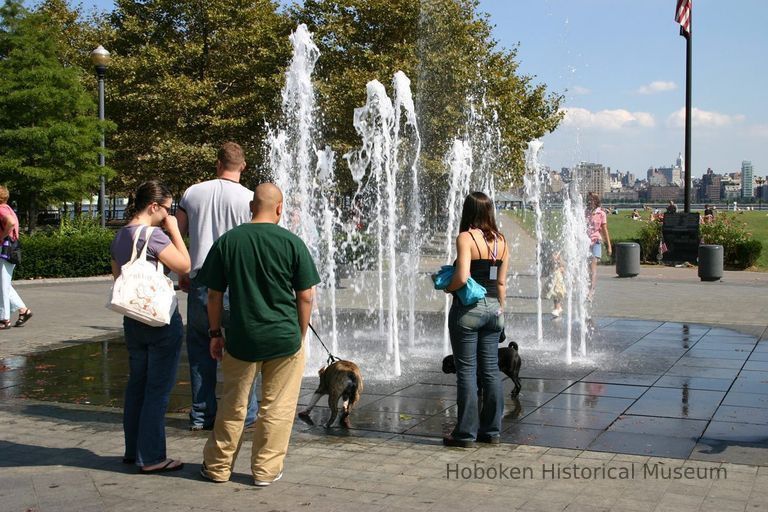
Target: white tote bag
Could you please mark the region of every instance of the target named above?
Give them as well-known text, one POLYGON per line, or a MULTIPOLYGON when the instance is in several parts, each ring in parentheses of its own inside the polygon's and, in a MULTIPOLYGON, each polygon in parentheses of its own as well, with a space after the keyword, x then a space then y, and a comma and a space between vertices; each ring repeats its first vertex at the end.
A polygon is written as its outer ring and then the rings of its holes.
POLYGON ((134 236, 131 258, 129 262, 122 266, 120 274, 115 281, 112 287, 108 308, 123 315, 154 327, 168 325, 177 306, 177 298, 172 281, 164 274, 162 262, 157 261, 157 267, 146 259, 147 250, 152 233, 155 228, 150 226, 145 229, 145 243, 141 254, 137 256, 137 244, 142 228, 138 228, 134 236))

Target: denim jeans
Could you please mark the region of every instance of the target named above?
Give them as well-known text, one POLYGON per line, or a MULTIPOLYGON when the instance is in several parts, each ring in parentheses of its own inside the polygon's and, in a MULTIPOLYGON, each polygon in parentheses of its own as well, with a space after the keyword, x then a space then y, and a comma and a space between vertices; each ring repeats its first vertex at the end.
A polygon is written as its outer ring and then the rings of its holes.
MULTIPOLYGON (((217 374, 217 361, 210 356, 210 340, 208 336, 209 325, 207 311, 207 298, 208 288, 195 279, 191 279, 188 297, 187 320, 187 333, 186 338, 192 395, 192 405, 189 416, 191 426, 200 426, 208 428, 213 426, 217 410, 216 392, 217 374)), ((255 392, 255 382, 249 400, 248 409, 245 424, 251 424, 256 418, 258 410, 258 398, 255 392)), ((227 318, 226 312, 223 321, 226 328, 227 318)))
POLYGON ((449 330, 457 374, 458 421, 452 433, 453 438, 460 440, 475 440, 477 436, 492 437, 499 436, 504 404, 500 373, 498 367, 498 344, 504 324, 503 314, 497 315, 500 308, 498 299, 487 297, 473 305, 464 306, 455 297, 449 313, 449 330), (478 412, 478 382, 482 387, 482 406, 478 412))
POLYGON ((123 422, 125 441, 125 458, 135 458, 137 466, 152 465, 166 460, 165 415, 170 393, 175 383, 183 336, 183 327, 181 317, 177 310, 172 317, 169 325, 161 327, 152 327, 124 316, 125 341, 129 354, 129 379, 126 389, 123 422))
POLYGON ((27 308, 12 285, 12 276, 16 265, 8 262, 7 260, 0 258, 0 320, 9 320, 12 313, 17 310, 27 308))

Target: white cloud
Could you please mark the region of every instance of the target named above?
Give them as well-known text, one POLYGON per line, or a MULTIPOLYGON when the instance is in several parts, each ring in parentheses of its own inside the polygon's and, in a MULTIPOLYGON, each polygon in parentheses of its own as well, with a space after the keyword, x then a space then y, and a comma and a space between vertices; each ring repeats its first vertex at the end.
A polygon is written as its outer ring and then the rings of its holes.
POLYGON ((591 93, 591 90, 585 87, 579 86, 574 86, 570 91, 572 95, 576 96, 577 95, 587 95, 591 93))
POLYGON ((677 85, 673 82, 669 81, 654 81, 649 84, 641 86, 636 92, 639 94, 647 95, 670 91, 677 89, 677 85))
MULTIPOLYGON (((692 122, 693 126, 701 128, 719 128, 726 127, 745 121, 745 115, 731 115, 715 112, 705 111, 694 107, 691 112, 692 122)), ((685 126, 685 109, 681 108, 670 115, 667 120, 668 126, 679 128, 685 126)))
POLYGON ((639 127, 648 128, 655 126, 655 121, 652 115, 646 112, 631 112, 623 109, 611 110, 604 110, 596 112, 592 112, 583 108, 575 107, 563 109, 565 114, 562 125, 566 127, 571 127, 585 129, 617 130, 625 128, 639 127))

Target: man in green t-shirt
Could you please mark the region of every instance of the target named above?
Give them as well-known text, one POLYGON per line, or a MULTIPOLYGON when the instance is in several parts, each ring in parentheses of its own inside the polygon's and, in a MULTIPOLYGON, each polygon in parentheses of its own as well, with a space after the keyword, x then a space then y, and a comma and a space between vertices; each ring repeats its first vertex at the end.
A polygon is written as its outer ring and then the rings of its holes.
POLYGON ((229 480, 241 441, 250 389, 258 373, 262 373, 262 400, 255 426, 251 460, 251 467, 255 485, 266 486, 281 478, 296 409, 304 366, 303 343, 311 314, 313 287, 321 280, 306 245, 298 237, 278 225, 283 209, 282 193, 275 184, 265 183, 256 188, 251 206, 252 220, 225 233, 213 245, 197 277, 208 289, 208 313, 211 357, 222 361, 223 391, 213 430, 204 448, 203 478, 216 482, 229 480), (223 294, 228 286, 230 302, 230 321, 224 339, 221 329, 223 294))

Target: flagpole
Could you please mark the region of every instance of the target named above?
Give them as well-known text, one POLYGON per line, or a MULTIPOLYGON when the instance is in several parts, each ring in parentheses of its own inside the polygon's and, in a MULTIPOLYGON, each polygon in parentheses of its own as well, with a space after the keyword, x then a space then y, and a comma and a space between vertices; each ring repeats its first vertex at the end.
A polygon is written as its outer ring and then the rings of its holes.
POLYGON ((686 95, 685 118, 685 155, 684 160, 685 176, 684 195, 685 193, 684 208, 684 213, 690 213, 691 191, 691 108, 692 94, 691 90, 692 76, 692 9, 689 9, 688 17, 689 29, 686 35, 686 95))

